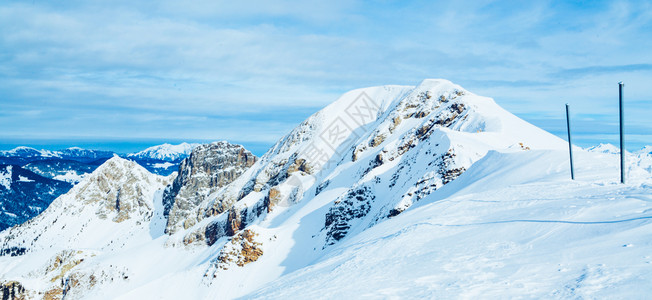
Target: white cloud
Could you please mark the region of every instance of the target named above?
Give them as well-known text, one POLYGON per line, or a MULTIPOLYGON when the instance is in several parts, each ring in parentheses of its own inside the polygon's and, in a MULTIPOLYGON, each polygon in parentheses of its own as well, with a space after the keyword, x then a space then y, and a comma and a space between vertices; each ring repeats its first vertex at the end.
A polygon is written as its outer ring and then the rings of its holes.
MULTIPOLYGON (((233 135, 229 130, 246 127, 252 139, 274 140, 307 115, 337 98, 343 91, 364 86, 386 84, 415 84, 425 77, 448 78, 477 93, 493 97, 507 108, 525 116, 555 117, 565 102, 571 102, 578 113, 605 115, 611 112, 615 81, 626 80, 629 99, 640 101, 652 94, 652 72, 617 67, 650 64, 652 11, 650 3, 616 2, 578 5, 568 2, 538 2, 450 1, 397 3, 260 1, 252 2, 203 1, 190 4, 173 1, 134 1, 102 2, 71 1, 63 3, 41 3, 5 2, 0 5, 0 57, 0 105, 16 112, 0 114, 0 125, 15 133, 37 135, 45 127, 60 128, 49 135, 73 134, 82 127, 85 135, 137 136, 156 135, 174 132, 171 123, 189 136, 206 135, 227 138, 233 135), (262 111, 286 111, 276 119, 254 120, 262 111), (28 121, 35 124, 27 130, 20 121, 28 121), (41 111, 38 117, 20 112, 41 111)), ((645 118, 634 114, 633 123, 645 118)))

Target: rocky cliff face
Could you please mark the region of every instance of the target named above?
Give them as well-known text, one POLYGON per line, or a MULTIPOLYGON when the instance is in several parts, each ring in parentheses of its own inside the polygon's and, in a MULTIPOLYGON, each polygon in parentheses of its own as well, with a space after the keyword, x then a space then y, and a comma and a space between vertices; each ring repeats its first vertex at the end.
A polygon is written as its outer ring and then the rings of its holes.
POLYGON ((102 219, 110 219, 115 222, 120 222, 135 217, 144 219, 148 218, 153 210, 152 187, 160 186, 161 182, 136 163, 118 157, 114 157, 101 166, 89 176, 88 180, 75 187, 74 194, 75 200, 86 205, 96 204, 96 215, 102 219))
POLYGON ((199 221, 196 212, 197 205, 205 200, 218 189, 232 182, 254 164, 257 158, 251 152, 247 151, 244 147, 226 142, 215 142, 196 147, 188 158, 184 159, 179 168, 178 175, 172 184, 166 188, 163 198, 164 212, 168 219, 166 229, 166 233, 172 234, 180 229, 187 229, 199 221))

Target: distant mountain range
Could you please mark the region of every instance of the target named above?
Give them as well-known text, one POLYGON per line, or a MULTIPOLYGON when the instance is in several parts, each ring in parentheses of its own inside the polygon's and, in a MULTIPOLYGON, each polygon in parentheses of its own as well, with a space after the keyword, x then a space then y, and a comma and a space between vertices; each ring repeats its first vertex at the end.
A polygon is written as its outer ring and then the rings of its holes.
POLYGON ((101 165, 114 156, 120 156, 136 162, 152 173, 167 176, 178 170, 180 162, 190 154, 192 149, 201 144, 182 143, 178 145, 164 144, 151 147, 139 152, 127 154, 119 154, 111 151, 83 149, 78 147, 73 147, 56 151, 48 150, 41 150, 23 146, 0 152, 0 231, 30 219, 46 209, 51 202, 59 196, 67 192, 74 185, 81 181, 101 165))
POLYGON ((103 158, 107 159, 113 156, 115 152, 99 150, 90 150, 74 147, 56 151, 44 150, 38 150, 33 148, 21 146, 11 150, 5 151, 0 151, 0 163, 23 164, 38 160, 47 159, 64 159, 73 160, 86 163, 96 161, 103 158))
POLYGON ((141 159, 160 160, 169 162, 180 161, 182 160, 190 154, 194 148, 200 145, 199 143, 185 143, 185 142, 178 145, 172 145, 167 143, 160 145, 150 147, 142 151, 136 153, 132 153, 127 155, 128 158, 137 159, 141 159))
MULTIPOLYGON (((7 164, 23 166, 28 164, 32 165, 29 169, 46 177, 63 176, 71 170, 78 175, 89 173, 108 159, 116 155, 125 158, 136 161, 152 173, 166 176, 176 171, 179 163, 190 154, 192 150, 201 144, 186 142, 176 145, 166 143, 148 148, 138 152, 123 154, 111 151, 83 149, 78 147, 73 147, 56 151, 48 150, 39 150, 34 148, 22 146, 10 150, 0 151, 0 164, 7 164)), ((74 182, 75 175, 70 175, 66 181, 74 182)))

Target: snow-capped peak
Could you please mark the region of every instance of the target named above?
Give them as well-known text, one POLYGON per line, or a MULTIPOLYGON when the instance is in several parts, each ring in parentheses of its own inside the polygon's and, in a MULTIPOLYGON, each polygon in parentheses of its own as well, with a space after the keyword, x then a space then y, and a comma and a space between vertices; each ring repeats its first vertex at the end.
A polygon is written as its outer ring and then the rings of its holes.
POLYGON ((188 143, 184 142, 178 145, 174 145, 167 143, 161 145, 153 146, 139 152, 130 154, 127 156, 131 158, 150 159, 154 159, 168 161, 177 161, 186 157, 191 153, 194 148, 200 145, 199 143, 188 143))
POLYGON ((652 146, 648 145, 649 146, 646 146, 636 152, 638 154, 652 154, 652 146))
POLYGON ((621 150, 617 147, 609 143, 601 143, 600 145, 594 146, 588 148, 587 151, 592 152, 610 154, 619 154, 621 150))
POLYGON ((41 214, 27 223, 11 229, 10 236, 14 236, 20 233, 21 240, 8 240, 13 246, 34 249, 42 249, 50 247, 62 247, 66 248, 85 247, 96 248, 109 245, 116 236, 130 237, 128 233, 137 230, 149 230, 144 222, 151 220, 156 206, 155 202, 160 204, 160 197, 156 199, 170 179, 149 173, 146 169, 132 161, 114 156, 96 169, 68 192, 58 198, 41 214), (67 229, 63 232, 51 227, 54 223, 67 229), (30 239, 35 239, 31 245, 25 244, 23 238, 30 243, 30 239))
POLYGON ((0 152, 1 155, 9 157, 35 157, 39 156, 46 157, 55 157, 59 155, 55 151, 43 150, 38 150, 34 148, 30 147, 23 146, 19 146, 11 150, 1 151, 0 152))
POLYGON ((77 147, 72 147, 56 151, 43 149, 39 150, 31 147, 20 146, 10 150, 0 151, 0 156, 24 158, 49 158, 80 159, 95 159, 109 157, 114 153, 110 151, 94 150, 84 149, 77 147))

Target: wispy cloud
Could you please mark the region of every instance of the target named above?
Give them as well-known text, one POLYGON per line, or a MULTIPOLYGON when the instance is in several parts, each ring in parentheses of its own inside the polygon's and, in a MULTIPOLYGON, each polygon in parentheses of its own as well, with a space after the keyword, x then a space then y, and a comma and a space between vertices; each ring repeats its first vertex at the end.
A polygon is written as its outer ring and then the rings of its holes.
POLYGON ((639 72, 644 71, 648 72, 652 71, 652 64, 630 64, 628 65, 600 66, 593 66, 577 68, 566 69, 553 73, 551 77, 562 78, 575 78, 587 76, 592 76, 608 74, 619 74, 633 72, 639 72))
MULTIPOLYGON (((174 1, 70 1, 40 2, 2 1, 0 10, 0 138, 12 136, 82 136, 140 138, 229 138, 245 136, 247 140, 274 141, 297 123, 351 88, 386 84, 415 84, 427 77, 448 78, 474 92, 496 98, 498 103, 526 118, 555 118, 565 102, 571 102, 580 120, 594 114, 607 116, 613 109, 614 84, 623 79, 627 84, 629 101, 642 103, 652 95, 652 53, 652 5, 646 1, 539 2, 509 1, 411 1, 372 3, 357 1, 293 1, 269 2, 196 1, 191 4, 174 1)), ((643 125, 642 111, 651 109, 640 104, 630 120, 643 125)))

